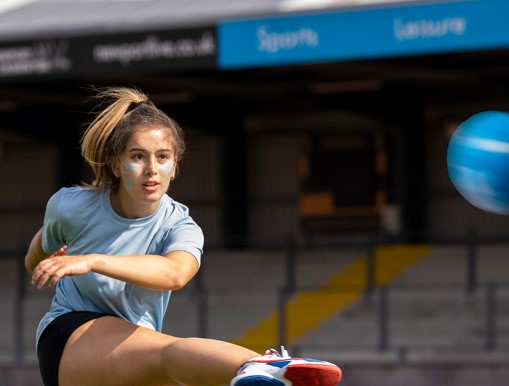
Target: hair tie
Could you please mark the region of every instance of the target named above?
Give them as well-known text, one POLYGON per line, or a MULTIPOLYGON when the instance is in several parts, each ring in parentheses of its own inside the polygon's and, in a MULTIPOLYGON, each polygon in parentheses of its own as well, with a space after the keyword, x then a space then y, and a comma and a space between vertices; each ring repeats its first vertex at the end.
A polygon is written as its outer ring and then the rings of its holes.
POLYGON ((126 111, 126 113, 134 110, 143 104, 148 104, 149 101, 147 100, 143 100, 139 101, 136 102, 134 101, 131 102, 126 111))

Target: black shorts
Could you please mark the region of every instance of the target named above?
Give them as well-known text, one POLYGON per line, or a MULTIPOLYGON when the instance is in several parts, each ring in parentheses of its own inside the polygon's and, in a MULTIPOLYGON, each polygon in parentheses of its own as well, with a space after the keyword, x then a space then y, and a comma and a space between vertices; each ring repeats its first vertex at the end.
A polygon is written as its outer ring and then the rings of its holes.
POLYGON ((79 327, 89 321, 104 316, 108 314, 84 311, 77 311, 68 313, 60 316, 53 320, 44 330, 39 340, 37 350, 40 372, 45 386, 58 386, 58 376, 60 361, 67 341, 73 332, 79 327))

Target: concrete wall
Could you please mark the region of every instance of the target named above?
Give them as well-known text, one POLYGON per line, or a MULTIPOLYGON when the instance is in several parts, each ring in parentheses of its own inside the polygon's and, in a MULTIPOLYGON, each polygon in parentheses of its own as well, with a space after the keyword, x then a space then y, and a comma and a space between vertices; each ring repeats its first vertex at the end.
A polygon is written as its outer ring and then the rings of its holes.
POLYGON ((39 372, 38 365, 34 363, 35 364, 0 364, 0 386, 43 386, 43 384, 39 372))
POLYGON ((477 386, 481 385, 490 386, 504 386, 508 384, 509 380, 509 366, 500 364, 437 364, 397 365, 375 365, 363 364, 349 365, 342 367, 344 373, 341 386, 452 386, 477 386))
MULTIPOLYGON (((361 363, 342 366, 343 372, 343 379, 340 386, 481 386, 506 386, 509 382, 509 365, 496 363, 490 364, 441 364, 437 363, 429 364, 402 365, 394 364, 370 364, 361 363)), ((11 364, 0 365, 0 386, 43 386, 39 374, 37 364, 32 364, 19 365, 11 364)))

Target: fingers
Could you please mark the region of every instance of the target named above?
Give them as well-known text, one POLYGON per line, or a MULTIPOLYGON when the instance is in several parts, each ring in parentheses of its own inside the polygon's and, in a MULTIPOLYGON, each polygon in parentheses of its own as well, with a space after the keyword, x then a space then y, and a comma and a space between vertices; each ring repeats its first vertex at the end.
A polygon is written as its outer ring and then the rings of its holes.
POLYGON ((66 255, 67 251, 67 246, 64 246, 58 250, 51 255, 46 259, 40 262, 32 272, 32 277, 31 284, 36 286, 39 289, 43 288, 46 283, 50 288, 54 287, 60 278, 64 276, 64 274, 57 274, 59 267, 60 266, 55 264, 61 262, 56 258, 66 255))
POLYGON ((55 252, 50 256, 49 257, 51 258, 59 256, 63 256, 66 255, 67 250, 67 246, 65 246, 59 249, 59 250, 55 252))
POLYGON ((54 287, 61 278, 68 275, 81 275, 90 272, 92 268, 90 262, 92 255, 71 256, 67 255, 65 256, 56 256, 43 260, 37 265, 32 274, 32 279, 31 283, 39 289, 43 288, 46 284, 50 288, 54 287))
MULTIPOLYGON (((33 278, 32 281, 32 285, 35 285, 37 289, 42 289, 46 284, 47 283, 53 280, 53 276, 48 273, 44 273, 37 278, 33 278)), ((49 283, 48 286, 49 287, 50 287, 49 283)))
POLYGON ((49 281, 48 280, 47 284, 49 288, 54 288, 62 276, 59 276, 59 275, 55 273, 56 274, 51 275, 49 281))
POLYGON ((31 284, 35 286, 39 289, 42 289, 46 284, 49 288, 53 288, 56 285, 58 281, 63 275, 61 272, 60 266, 55 259, 55 261, 50 261, 46 260, 40 263, 33 271, 32 276, 31 284))

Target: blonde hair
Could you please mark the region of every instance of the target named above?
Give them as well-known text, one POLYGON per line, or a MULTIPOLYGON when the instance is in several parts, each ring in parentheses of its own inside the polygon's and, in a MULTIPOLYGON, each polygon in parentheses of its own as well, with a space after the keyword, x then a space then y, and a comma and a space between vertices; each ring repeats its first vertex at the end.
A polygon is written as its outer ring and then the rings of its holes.
POLYGON ((81 151, 82 155, 92 169, 95 177, 91 187, 102 189, 106 188, 117 189, 119 181, 112 169, 111 160, 117 160, 124 151, 133 134, 140 128, 154 128, 167 129, 172 143, 176 163, 182 158, 185 147, 183 131, 175 121, 162 111, 157 108, 149 99, 147 95, 137 89, 124 87, 112 87, 98 90, 96 97, 99 101, 98 107, 106 106, 88 126, 83 135, 81 142, 81 151))

